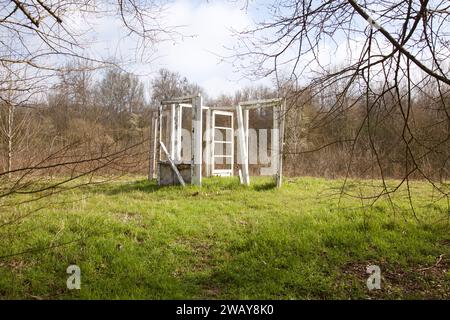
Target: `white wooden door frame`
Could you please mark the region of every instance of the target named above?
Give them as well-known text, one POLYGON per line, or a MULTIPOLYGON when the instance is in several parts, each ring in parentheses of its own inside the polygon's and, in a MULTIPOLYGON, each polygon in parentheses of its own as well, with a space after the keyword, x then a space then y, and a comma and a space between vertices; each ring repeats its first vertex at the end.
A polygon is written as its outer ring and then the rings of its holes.
POLYGON ((211 172, 213 176, 233 176, 234 160, 234 112, 230 111, 213 110, 211 115, 211 119, 212 125, 211 124, 212 132, 211 136, 212 141, 211 142, 212 168, 211 172), (220 126, 218 127, 214 124, 216 123, 215 119, 216 115, 219 115, 231 117, 231 127, 224 127, 220 126), (215 169, 215 158, 224 158, 226 164, 226 159, 231 159, 231 169, 215 169), (231 154, 227 154, 227 148, 225 148, 225 154, 217 155, 215 153, 215 143, 227 144, 231 144, 231 154), (215 141, 215 135, 216 129, 226 130, 224 131, 227 133, 229 129, 231 132, 229 136, 231 140, 227 140, 227 134, 225 134, 224 140, 215 141))

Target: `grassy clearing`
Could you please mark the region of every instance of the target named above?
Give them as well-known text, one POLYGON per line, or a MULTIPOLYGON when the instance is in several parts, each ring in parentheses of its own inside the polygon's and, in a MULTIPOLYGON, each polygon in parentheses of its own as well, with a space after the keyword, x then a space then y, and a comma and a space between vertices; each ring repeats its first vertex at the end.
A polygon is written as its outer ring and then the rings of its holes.
MULTIPOLYGON (((311 178, 289 179, 281 190, 276 190, 268 179, 254 179, 251 188, 240 187, 236 179, 206 179, 203 188, 157 187, 154 182, 132 179, 79 188, 49 198, 3 210, 0 214, 0 223, 28 212, 35 212, 18 224, 0 227, 0 298, 51 299, 168 299, 190 298, 225 299, 267 299, 430 298, 450 299, 450 239, 447 206, 445 200, 433 201, 431 187, 419 182, 413 184, 416 213, 420 223, 413 219, 404 189, 394 195, 395 214, 391 211, 389 202, 383 199, 368 207, 360 207, 369 204, 358 199, 344 198, 338 206, 337 192, 343 181, 311 178), (370 264, 380 265, 382 273, 381 290, 367 291, 365 267, 370 264), (67 290, 66 285, 66 269, 71 263, 81 267, 81 290, 67 290), (36 251, 14 255, 31 249, 36 251)), ((372 182, 350 181, 348 189, 366 195, 373 191, 372 182)), ((24 196, 17 196, 19 202, 24 196)))

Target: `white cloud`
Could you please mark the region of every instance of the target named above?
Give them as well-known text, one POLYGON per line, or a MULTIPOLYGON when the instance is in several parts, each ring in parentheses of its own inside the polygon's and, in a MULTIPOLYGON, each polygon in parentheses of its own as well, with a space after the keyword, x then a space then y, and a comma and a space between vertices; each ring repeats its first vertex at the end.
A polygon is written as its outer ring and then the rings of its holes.
MULTIPOLYGON (((138 38, 127 36, 127 32, 118 16, 108 15, 93 18, 80 15, 73 16, 70 22, 72 28, 82 31, 90 29, 95 33, 89 33, 85 54, 97 59, 113 58, 119 61, 124 61, 126 69, 140 76, 143 81, 148 84, 150 80, 161 67, 177 72, 203 87, 210 97, 215 97, 223 93, 231 94, 238 89, 248 85, 256 83, 243 78, 241 73, 237 72, 228 61, 222 61, 221 57, 230 56, 233 52, 226 48, 232 48, 235 42, 232 29, 241 30, 253 24, 251 15, 235 2, 224 0, 176 0, 169 5, 164 13, 163 24, 170 26, 179 26, 178 30, 183 36, 178 37, 173 41, 168 41, 157 43, 153 50, 146 52, 146 57, 150 57, 149 63, 125 63, 139 59, 135 54, 138 38)), ((258 82, 270 85, 270 81, 266 79, 258 82)))
POLYGON ((235 40, 232 34, 232 29, 240 30, 252 24, 251 18, 248 13, 241 9, 234 3, 226 1, 207 2, 203 1, 196 3, 192 1, 178 0, 169 10, 169 25, 183 25, 182 32, 187 35, 192 35, 192 37, 187 37, 176 43, 166 43, 158 46, 158 51, 162 58, 157 62, 163 66, 178 72, 204 87, 210 96, 216 96, 222 93, 231 93, 240 87, 250 84, 245 80, 239 80, 241 75, 233 72, 232 66, 227 62, 221 62, 221 56, 228 56, 232 53, 227 48, 232 47, 235 40))
MULTIPOLYGON (((142 80, 148 84, 148 80, 162 67, 178 72, 205 88, 208 95, 214 97, 224 93, 229 94, 244 86, 257 83, 242 79, 243 72, 236 72, 229 62, 221 62, 220 56, 230 56, 233 52, 225 48, 232 48, 236 43, 231 29, 240 30, 253 26, 253 19, 264 20, 269 14, 265 6, 266 0, 259 0, 247 11, 243 9, 241 0, 173 0, 164 14, 164 25, 183 26, 178 30, 186 36, 175 41, 160 42, 154 47, 156 60, 152 60, 151 52, 147 52, 150 63, 129 63, 125 66, 129 71, 142 76, 142 80)), ((65 22, 67 27, 73 31, 86 34, 87 42, 83 53, 100 60, 113 57, 120 61, 132 61, 136 59, 136 47, 139 43, 137 37, 129 36, 119 16, 113 12, 102 16, 75 11, 65 22)), ((365 37, 357 37, 351 40, 342 34, 333 34, 333 42, 325 36, 315 53, 308 52, 300 54, 300 61, 296 65, 295 58, 299 55, 294 43, 279 61, 278 67, 282 77, 291 72, 295 64, 298 73, 302 72, 299 79, 305 83, 322 68, 328 69, 355 61, 363 49, 365 37)), ((390 50, 390 45, 382 49, 372 48, 373 52, 390 50)), ((265 79, 258 82, 270 85, 271 79, 265 79)), ((266 30, 268 37, 275 36, 266 30)), ((274 46, 286 44, 280 41, 274 46)), ((423 60, 430 57, 423 56, 423 60)))

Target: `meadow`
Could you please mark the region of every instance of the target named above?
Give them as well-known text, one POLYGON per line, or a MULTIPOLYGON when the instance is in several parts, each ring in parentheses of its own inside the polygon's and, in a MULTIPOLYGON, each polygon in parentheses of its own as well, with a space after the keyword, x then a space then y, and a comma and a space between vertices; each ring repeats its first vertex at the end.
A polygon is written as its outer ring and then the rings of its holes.
MULTIPOLYGON (((450 225, 447 199, 439 197, 425 182, 413 182, 411 186, 414 212, 405 189, 401 188, 389 199, 385 196, 377 200, 341 195, 342 180, 330 180, 306 177, 285 179, 281 189, 276 189, 269 178, 252 179, 251 187, 240 186, 237 178, 207 178, 202 187, 158 187, 154 181, 148 181, 141 177, 128 177, 108 182, 77 187, 37 200, 38 195, 17 194, 9 197, 16 205, 6 205, 5 199, 0 202, 0 299, 450 299, 450 225), (81 290, 69 290, 66 285, 68 265, 79 265, 81 272, 81 290), (366 285, 368 265, 378 265, 381 271, 381 290, 369 290, 366 285)), ((349 180, 345 192, 367 196, 380 189, 380 181, 349 180)))

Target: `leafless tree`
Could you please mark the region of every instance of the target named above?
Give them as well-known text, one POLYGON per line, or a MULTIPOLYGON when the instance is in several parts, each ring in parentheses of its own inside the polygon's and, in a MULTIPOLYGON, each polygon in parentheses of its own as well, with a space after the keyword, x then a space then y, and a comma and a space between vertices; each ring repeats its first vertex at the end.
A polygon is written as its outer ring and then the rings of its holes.
POLYGON ((101 104, 108 108, 117 112, 127 111, 131 113, 142 110, 145 104, 144 95, 144 87, 140 80, 135 76, 128 73, 125 73, 117 69, 108 70, 108 71, 99 86, 99 99, 101 104))
POLYGON ((160 69, 156 77, 152 80, 151 85, 151 103, 154 105, 158 105, 161 100, 172 98, 178 96, 201 93, 205 98, 205 93, 203 89, 198 85, 189 81, 186 77, 182 77, 179 73, 175 72, 165 69, 160 69))
MULTIPOLYGON (((444 197, 448 198, 448 161, 450 157, 450 114, 449 103, 450 75, 448 59, 450 52, 450 5, 448 1, 439 0, 399 1, 392 0, 372 1, 343 0, 331 1, 296 0, 275 0, 270 7, 271 17, 259 23, 256 27, 239 33, 239 43, 233 56, 235 65, 247 68, 250 75, 272 76, 277 80, 280 89, 289 88, 285 93, 291 102, 288 110, 305 106, 313 102, 321 106, 307 125, 311 128, 317 129, 333 126, 344 115, 362 113, 356 128, 342 134, 333 141, 324 141, 318 148, 324 148, 337 143, 348 148, 346 177, 350 176, 351 168, 357 161, 356 151, 363 146, 371 152, 376 168, 376 176, 382 178, 383 186, 378 193, 364 197, 374 202, 382 196, 388 197, 405 184, 410 195, 410 180, 416 178, 425 179, 444 197), (394 160, 384 147, 390 142, 383 139, 379 128, 393 119, 391 128, 395 138, 396 149, 403 150, 394 160), (402 164, 401 181, 395 186, 388 186, 386 182, 386 169, 394 162, 402 164), (425 126, 420 126, 416 120, 426 111, 433 120, 425 126), (424 133, 438 130, 441 134, 431 136, 424 133), (431 158, 434 162, 431 169, 426 167, 431 158), (427 101, 426 105, 418 105, 420 99, 427 101), (333 87, 339 90, 330 91, 333 87)), ((340 194, 356 195, 347 193, 344 182, 340 194)), ((295 152, 304 154, 313 150, 305 150, 295 152)))
POLYGON ((23 92, 14 90, 23 83, 26 76, 26 66, 19 69, 16 67, 13 74, 12 69, 8 69, 1 73, 2 77, 0 80, 4 89, 4 96, 0 103, 0 142, 1 140, 0 148, 3 144, 6 150, 5 154, 6 162, 5 168, 8 173, 8 178, 11 178, 11 172, 13 167, 14 155, 19 152, 24 143, 32 132, 32 126, 29 125, 31 120, 30 111, 26 106, 30 96, 29 92, 23 92), (26 107, 19 108, 21 105, 26 107))
MULTIPOLYGON (((153 58, 155 43, 174 38, 177 28, 163 24, 166 1, 115 0, 99 1, 84 0, 60 1, 37 0, 0 0, 0 106, 5 109, 0 132, 6 137, 9 160, 14 156, 14 143, 21 135, 18 130, 21 126, 29 127, 17 115, 28 109, 33 113, 33 121, 46 121, 44 130, 37 133, 41 139, 30 159, 18 166, 11 161, 0 173, 0 207, 4 208, 21 205, 9 196, 17 194, 23 195, 24 202, 37 200, 79 185, 93 182, 93 175, 104 172, 119 174, 136 167, 136 162, 143 146, 147 146, 145 138, 124 141, 124 139, 104 139, 101 143, 93 142, 81 133, 100 134, 101 124, 86 129, 79 125, 89 123, 78 117, 78 124, 72 124, 79 136, 62 139, 60 135, 55 134, 48 116, 52 109, 47 107, 54 102, 58 105, 71 105, 78 109, 93 105, 91 71, 107 67, 121 68, 124 61, 113 61, 92 55, 90 48, 97 34, 95 23, 102 18, 121 22, 123 34, 135 44, 134 60, 146 61, 153 58), (48 95, 50 88, 60 92, 65 91, 69 95, 48 95), (83 181, 68 186, 67 183, 85 177, 83 181), (55 175, 60 175, 57 180, 47 181, 55 175), (49 96, 53 101, 45 101, 49 96)), ((139 83, 130 77, 130 85, 137 89, 133 92, 139 94, 143 91, 139 83)), ((27 216, 25 211, 18 216, 8 220, 6 225, 10 225, 27 216)), ((135 112, 133 102, 122 107, 135 112)), ((88 111, 78 110, 79 114, 88 111)), ((93 106, 92 110, 99 110, 93 106)))
MULTIPOLYGON (((120 69, 120 62, 114 62, 90 55, 88 50, 96 33, 94 22, 100 19, 109 19, 121 21, 125 34, 136 44, 136 58, 150 57, 155 43, 174 37, 176 28, 164 25, 163 20, 166 1, 113 0, 107 1, 78 0, 72 1, 23 0, 0 1, 0 70, 1 76, 0 99, 10 110, 7 123, 13 123, 12 111, 26 106, 31 107, 43 101, 49 88, 59 81, 59 92, 63 91, 64 87, 72 89, 63 97, 72 105, 83 106, 90 105, 88 88, 91 80, 91 71, 101 67, 113 65, 120 69), (26 73, 17 74, 25 69, 26 73)), ((128 76, 128 84, 135 88, 134 93, 139 96, 143 90, 132 76, 128 76)), ((129 101, 124 108, 132 109, 136 103, 129 101)), ((13 127, 6 125, 6 136, 11 136, 12 132, 7 131, 13 127)), ((130 97, 135 100, 140 97, 130 97)))

